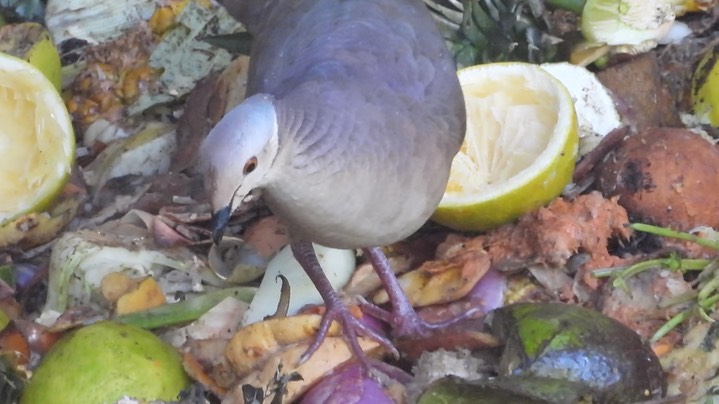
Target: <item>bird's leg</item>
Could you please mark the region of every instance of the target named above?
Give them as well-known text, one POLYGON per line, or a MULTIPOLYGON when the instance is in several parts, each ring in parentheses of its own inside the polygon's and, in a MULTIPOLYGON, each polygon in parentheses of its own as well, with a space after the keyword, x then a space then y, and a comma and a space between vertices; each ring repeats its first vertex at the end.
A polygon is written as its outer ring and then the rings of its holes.
POLYGON ((375 247, 363 249, 381 280, 387 292, 392 308, 391 313, 368 303, 363 309, 369 314, 389 323, 392 327, 395 336, 427 335, 432 330, 441 329, 472 317, 479 309, 470 310, 452 319, 437 323, 429 323, 420 317, 410 303, 392 270, 389 262, 381 248, 375 247))
POLYGON ((337 321, 342 327, 345 337, 354 355, 369 368, 369 362, 358 342, 357 335, 362 335, 374 340, 390 352, 398 356, 396 349, 388 339, 382 336, 361 322, 351 314, 347 306, 342 302, 324 273, 319 263, 314 249, 311 242, 301 241, 291 242, 291 249, 295 258, 301 265, 319 292, 325 302, 326 309, 314 340, 300 359, 300 363, 304 362, 319 348, 327 334, 332 321, 337 321))

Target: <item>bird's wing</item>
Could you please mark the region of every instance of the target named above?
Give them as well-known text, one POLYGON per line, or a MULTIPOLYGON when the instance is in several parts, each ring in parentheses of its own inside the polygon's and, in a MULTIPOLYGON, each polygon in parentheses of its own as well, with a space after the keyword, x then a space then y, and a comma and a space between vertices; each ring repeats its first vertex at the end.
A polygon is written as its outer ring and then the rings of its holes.
POLYGON ((290 90, 305 80, 364 80, 367 86, 387 86, 395 91, 415 97, 423 96, 435 77, 435 63, 448 60, 441 55, 448 52, 440 36, 430 35, 437 30, 420 0, 297 0, 283 2, 266 14, 266 22, 256 36, 252 54, 253 66, 248 83, 250 93, 263 92, 279 95, 290 90))
MULTIPOLYGON (((266 14, 266 22, 256 36, 248 82, 248 94, 268 93, 285 102, 295 126, 289 131, 299 154, 312 157, 340 146, 347 150, 332 150, 335 156, 371 150, 380 158, 389 158, 390 149, 407 150, 416 147, 445 150, 453 155, 460 146, 464 133, 464 106, 452 59, 423 3, 418 0, 296 0, 279 3, 266 14), (331 142, 320 141, 329 133, 334 134, 331 142), (364 147, 366 142, 374 142, 373 147, 364 147)), ((293 156, 294 163, 303 161, 293 156)))

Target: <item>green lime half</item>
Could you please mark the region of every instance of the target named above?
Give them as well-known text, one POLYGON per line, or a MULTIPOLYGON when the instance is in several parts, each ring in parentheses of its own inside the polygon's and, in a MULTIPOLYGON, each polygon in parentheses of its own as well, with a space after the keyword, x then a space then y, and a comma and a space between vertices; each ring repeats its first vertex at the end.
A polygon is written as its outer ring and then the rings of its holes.
POLYGON ((60 340, 49 352, 35 371, 21 398, 21 404, 91 404, 114 403, 122 397, 128 397, 144 400, 175 400, 182 389, 189 385, 189 379, 184 371, 179 354, 169 345, 150 332, 134 326, 111 322, 100 322, 77 330, 60 340))

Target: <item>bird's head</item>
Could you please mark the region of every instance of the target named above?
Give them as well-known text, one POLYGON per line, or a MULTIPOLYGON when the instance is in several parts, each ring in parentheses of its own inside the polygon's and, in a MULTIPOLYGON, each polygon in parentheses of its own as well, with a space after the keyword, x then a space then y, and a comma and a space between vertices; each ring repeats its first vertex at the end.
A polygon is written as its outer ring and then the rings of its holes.
POLYGON ((249 198, 251 191, 261 188, 278 152, 278 132, 277 117, 272 97, 264 94, 258 94, 250 97, 227 113, 211 131, 200 148, 199 157, 200 168, 205 176, 205 187, 209 193, 212 215, 213 241, 218 244, 221 240, 226 226, 233 211, 249 198))

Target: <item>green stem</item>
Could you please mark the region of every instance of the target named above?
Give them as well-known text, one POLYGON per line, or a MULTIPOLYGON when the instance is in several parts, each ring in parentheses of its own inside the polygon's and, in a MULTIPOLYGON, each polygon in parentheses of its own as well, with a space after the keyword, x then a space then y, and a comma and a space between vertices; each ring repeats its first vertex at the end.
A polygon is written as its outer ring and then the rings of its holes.
POLYGON ((147 329, 153 329, 161 327, 184 324, 195 320, 204 314, 227 297, 234 297, 241 301, 250 302, 256 291, 255 287, 235 287, 209 292, 180 302, 164 305, 138 312, 117 316, 113 320, 121 323, 130 324, 147 329))
MULTIPOLYGON (((606 268, 593 271, 592 275, 598 278, 615 277, 612 283, 613 287, 629 293, 629 289, 626 283, 626 280, 644 271, 660 267, 667 268, 673 271, 705 270, 714 261, 706 259, 678 259, 675 255, 668 258, 661 258, 637 263, 628 267, 606 268)), ((705 296, 710 294, 717 288, 712 285, 713 289, 708 290, 704 294, 705 296)))
POLYGON ((691 241, 704 247, 713 248, 711 249, 719 250, 719 242, 701 237, 685 232, 676 231, 666 228, 656 226, 642 223, 633 223, 628 226, 634 230, 635 230, 660 236, 680 239, 682 240, 691 241))
POLYGON ((715 321, 709 316, 709 315, 705 309, 701 307, 698 307, 697 310, 700 318, 706 322, 711 323, 715 321))
POLYGON ((586 0, 548 0, 545 2, 554 8, 557 8, 567 10, 575 13, 581 16, 586 0))
POLYGON ((664 258, 645 261, 635 264, 621 271, 617 276, 613 283, 614 288, 626 288, 626 280, 629 278, 647 270, 659 267, 667 268, 675 271, 698 270, 702 270, 712 261, 705 259, 678 259, 674 257, 670 257, 668 258, 664 258))
POLYGON ((704 259, 679 259, 679 266, 677 270, 685 271, 696 270, 703 270, 714 260, 704 259))
POLYGON ((676 327, 687 319, 691 314, 691 310, 686 310, 679 313, 673 317, 657 330, 650 340, 651 343, 657 342, 659 340, 676 327))
POLYGON ((718 302, 719 302, 719 294, 718 294, 699 301, 699 304, 703 309, 708 310, 713 309, 714 305, 718 302))
POLYGON ((630 267, 614 267, 612 268, 605 268, 594 270, 593 269, 592 274, 594 277, 601 278, 614 277, 612 276, 618 275, 625 270, 629 268, 630 267))
POLYGON ((697 297, 699 302, 705 301, 711 295, 719 288, 719 278, 715 277, 710 280, 700 289, 697 297))
POLYGON ((629 278, 647 270, 656 268, 663 265, 665 259, 656 259, 638 263, 633 265, 624 270, 613 280, 612 287, 624 290, 625 292, 629 292, 628 287, 626 284, 626 280, 629 278))
POLYGON ((665 265, 667 259, 661 258, 663 259, 657 259, 645 261, 635 264, 623 271, 617 277, 625 279, 636 275, 647 270, 656 268, 661 267, 665 265))

